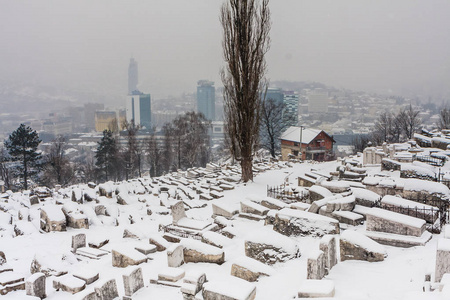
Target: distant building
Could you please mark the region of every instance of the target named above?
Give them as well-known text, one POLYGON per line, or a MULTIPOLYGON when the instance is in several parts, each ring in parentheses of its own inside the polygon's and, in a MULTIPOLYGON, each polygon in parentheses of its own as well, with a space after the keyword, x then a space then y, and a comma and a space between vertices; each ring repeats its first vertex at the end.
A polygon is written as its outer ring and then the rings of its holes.
POLYGON ((333 151, 333 147, 334 139, 324 131, 319 129, 315 129, 303 128, 302 132, 299 127, 289 127, 282 135, 280 138, 281 142, 281 146, 282 160, 288 160, 290 156, 300 158, 303 160, 307 160, 326 161, 334 158, 333 151), (301 155, 299 155, 300 151, 300 138, 301 140, 301 155))
POLYGON ((265 96, 265 100, 271 99, 278 103, 279 103, 283 102, 284 98, 284 96, 283 92, 281 88, 268 88, 265 96))
POLYGON ((329 101, 328 96, 328 92, 325 90, 321 88, 317 88, 311 92, 308 96, 309 101, 308 108, 309 113, 324 113, 328 112, 328 103, 329 101))
POLYGON ((130 95, 135 91, 137 90, 138 78, 138 65, 134 58, 130 58, 130 61, 128 69, 128 94, 130 95))
POLYGON ((104 110, 104 104, 96 103, 87 103, 85 104, 84 105, 84 118, 86 126, 89 129, 95 129, 95 112, 98 111, 104 110))
POLYGON ((197 112, 203 113, 207 120, 215 121, 215 91, 214 82, 205 80, 199 80, 197 88, 197 112))
POLYGON ((283 101, 284 105, 283 118, 286 125, 287 126, 296 126, 298 123, 298 113, 299 101, 299 97, 298 93, 292 92, 285 92, 284 95, 283 101))
POLYGON ((115 111, 96 111, 95 114, 95 130, 98 132, 102 132, 105 130, 111 130, 118 129, 117 119, 117 115, 115 111))
POLYGON ((134 91, 132 94, 127 97, 126 104, 126 118, 128 122, 134 121, 135 125, 139 125, 148 129, 152 129, 151 114, 151 98, 150 94, 144 94, 138 91, 134 91))

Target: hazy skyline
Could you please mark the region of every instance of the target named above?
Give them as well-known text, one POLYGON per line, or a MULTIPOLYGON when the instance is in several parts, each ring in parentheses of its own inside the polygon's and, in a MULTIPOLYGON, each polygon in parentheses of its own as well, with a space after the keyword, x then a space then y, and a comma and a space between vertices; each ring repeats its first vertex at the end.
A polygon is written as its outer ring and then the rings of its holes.
MULTIPOLYGON (((0 50, 0 80, 31 81, 41 84, 66 86, 72 88, 91 88, 125 95, 127 91, 127 70, 130 57, 134 57, 139 63, 139 88, 157 98, 195 91, 198 79, 213 80, 217 88, 221 86, 219 71, 224 65, 221 46, 222 32, 219 20, 219 12, 223 1, 210 0, 130 1, 103 0, 99 1, 43 1, 0 1, 0 39, 2 43, 0 50)), ((270 5, 272 15, 271 48, 267 56, 268 68, 267 76, 270 80, 319 81, 332 86, 383 93, 404 94, 413 92, 435 97, 450 95, 450 1, 415 1, 411 0, 383 1, 356 0, 334 1, 271 0, 270 5)))

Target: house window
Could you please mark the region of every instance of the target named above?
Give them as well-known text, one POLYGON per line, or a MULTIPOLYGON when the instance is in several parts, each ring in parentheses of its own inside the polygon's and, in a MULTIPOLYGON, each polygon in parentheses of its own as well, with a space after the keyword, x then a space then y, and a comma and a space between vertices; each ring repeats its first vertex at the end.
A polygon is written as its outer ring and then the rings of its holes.
POLYGON ((294 156, 298 156, 299 151, 295 150, 292 151, 292 152, 294 156))

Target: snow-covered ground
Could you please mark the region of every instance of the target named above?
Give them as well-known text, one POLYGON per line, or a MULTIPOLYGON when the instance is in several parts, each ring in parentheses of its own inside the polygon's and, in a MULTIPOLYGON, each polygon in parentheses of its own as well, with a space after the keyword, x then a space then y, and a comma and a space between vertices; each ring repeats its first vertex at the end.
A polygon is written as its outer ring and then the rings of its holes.
MULTIPOLYGON (((120 296, 124 296, 124 291, 122 275, 130 272, 135 267, 117 268, 112 266, 110 253, 98 260, 88 259, 79 262, 70 251, 72 235, 85 232, 88 242, 103 239, 109 239, 109 243, 103 248, 110 249, 135 243, 148 243, 148 236, 162 234, 157 230, 160 223, 169 224, 172 220, 172 215, 147 214, 147 208, 157 207, 160 203, 156 196, 142 195, 139 201, 133 201, 128 205, 115 205, 115 199, 109 199, 109 206, 117 208, 120 213, 118 226, 91 223, 90 229, 77 229, 67 228, 66 232, 39 233, 36 227, 40 225, 35 217, 33 223, 35 228, 30 228, 25 235, 13 237, 5 232, 0 239, 0 250, 5 253, 8 263, 15 271, 23 274, 26 280, 30 275, 30 266, 35 254, 43 260, 62 265, 58 258, 65 254, 65 268, 71 273, 80 270, 92 269, 100 272, 100 280, 116 279, 120 296), (140 241, 123 237, 124 229, 140 233, 144 238, 140 241), (130 225, 130 215, 135 223, 130 225)), ((445 299, 439 292, 423 293, 423 287, 425 274, 434 271, 437 240, 440 235, 435 235, 424 247, 400 248, 385 246, 388 255, 383 262, 349 261, 339 262, 323 280, 334 280, 336 292, 334 299, 409 299, 445 299)), ((248 198, 265 198, 267 186, 282 185, 287 176, 291 186, 297 186, 297 176, 302 175, 313 168, 322 173, 335 171, 340 162, 328 162, 311 164, 295 164, 291 167, 277 170, 271 170, 257 175, 252 183, 244 184, 238 183, 235 189, 223 192, 224 197, 207 202, 207 207, 186 210, 187 217, 202 220, 211 221, 212 209, 211 204, 216 202, 225 203, 239 207, 239 203, 248 198)), ((296 297, 299 286, 307 277, 307 257, 319 248, 319 238, 307 237, 291 237, 299 246, 302 257, 273 265, 273 276, 262 277, 256 283, 256 299, 292 299, 296 297)), ((225 252, 225 263, 221 265, 204 263, 188 263, 181 266, 187 273, 193 270, 206 272, 208 281, 221 281, 226 286, 233 262, 244 256, 244 241, 249 237, 273 231, 271 226, 264 226, 264 222, 238 218, 232 221, 237 236, 223 248, 225 252)), ((150 284, 150 279, 157 278, 158 273, 167 267, 167 255, 164 251, 150 254, 151 260, 140 265, 143 272, 145 287, 132 296, 134 300, 145 299, 183 299, 179 288, 150 284)), ((66 292, 58 291, 52 288, 53 277, 47 277, 47 299, 78 299, 80 294, 72 295, 66 292)), ((16 291, 1 297, 3 299, 26 299, 25 291, 16 291)), ((29 211, 36 216, 40 204, 29 211)), ((369 172, 379 172, 379 167, 370 167, 369 172)), ((357 229, 362 230, 365 225, 359 225, 357 229)))

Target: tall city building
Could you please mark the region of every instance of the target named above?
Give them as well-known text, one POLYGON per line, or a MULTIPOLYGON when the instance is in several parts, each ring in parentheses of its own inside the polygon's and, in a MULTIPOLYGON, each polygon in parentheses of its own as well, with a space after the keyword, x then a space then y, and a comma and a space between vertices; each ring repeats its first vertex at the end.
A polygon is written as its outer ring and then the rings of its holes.
POLYGON ((135 91, 137 90, 138 78, 138 67, 137 62, 133 59, 135 58, 130 58, 130 61, 128 69, 128 95, 130 95, 135 91))
POLYGON ((316 88, 315 90, 311 92, 308 96, 308 107, 309 113, 324 113, 328 112, 328 101, 329 103, 328 92, 324 89, 320 88, 316 88))
POLYGON ((283 117, 284 121, 285 122, 287 127, 292 126, 297 126, 298 122, 298 115, 299 97, 298 93, 291 91, 293 92, 285 92, 283 101, 284 105, 283 117))
POLYGON ((199 80, 197 88, 197 112, 203 113, 207 120, 215 121, 215 91, 214 82, 206 80, 199 80))
POLYGON ((126 104, 126 118, 128 122, 134 121, 134 124, 142 127, 147 129, 151 129, 152 125, 151 118, 151 98, 150 94, 145 94, 135 90, 132 94, 127 97, 126 104))

